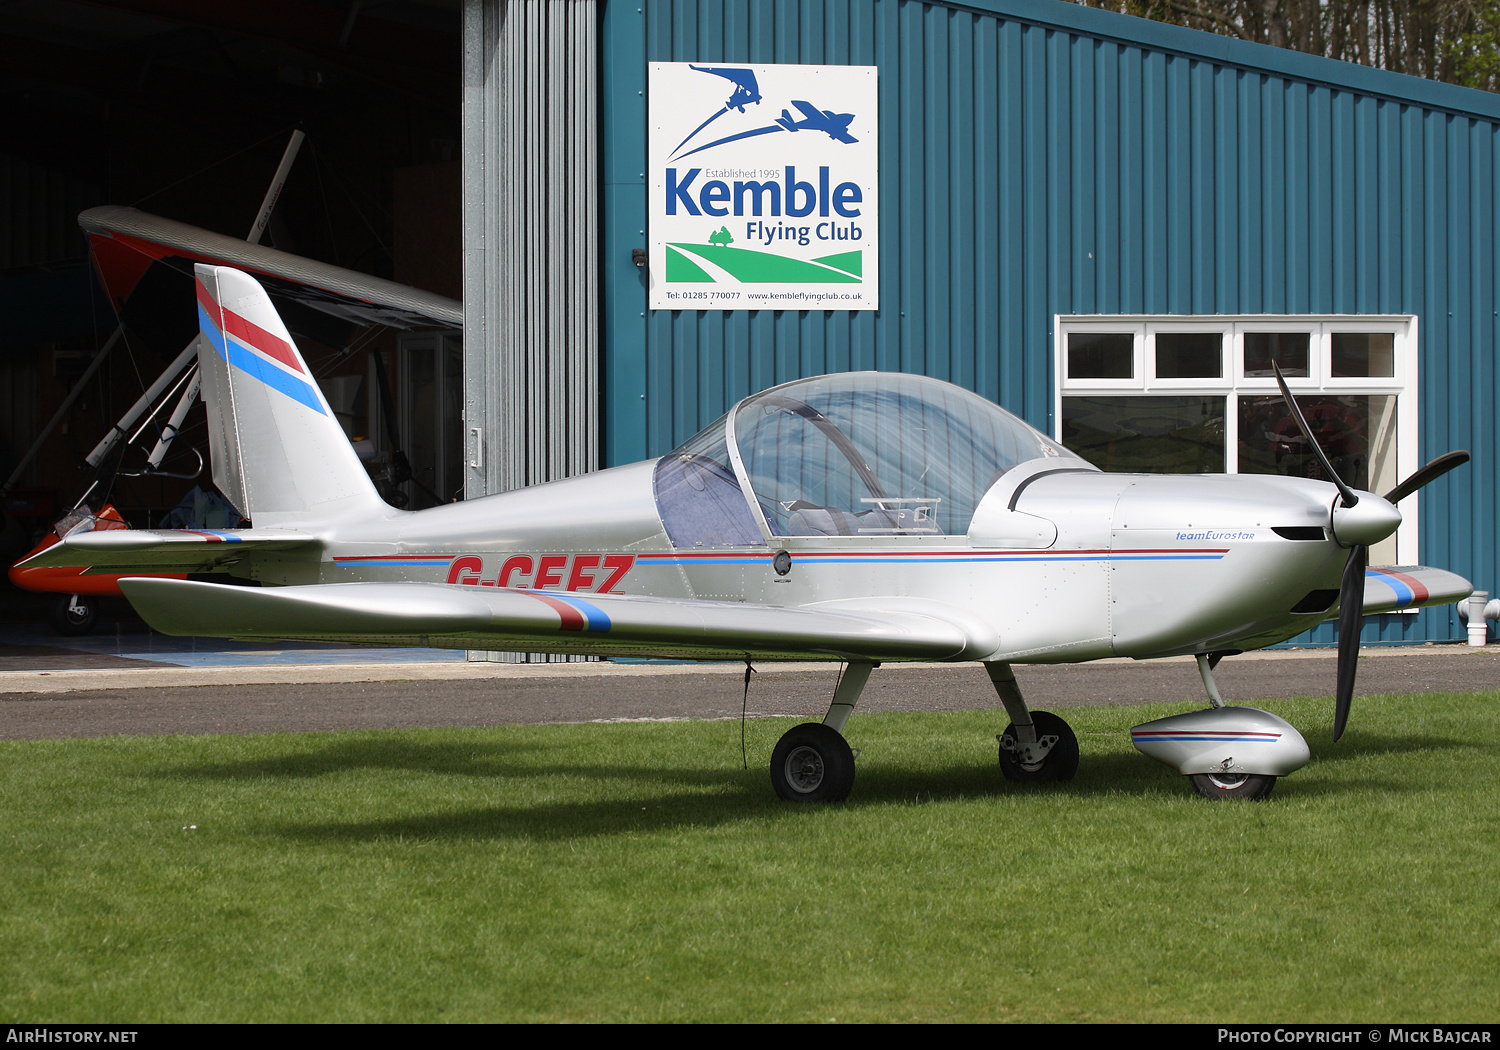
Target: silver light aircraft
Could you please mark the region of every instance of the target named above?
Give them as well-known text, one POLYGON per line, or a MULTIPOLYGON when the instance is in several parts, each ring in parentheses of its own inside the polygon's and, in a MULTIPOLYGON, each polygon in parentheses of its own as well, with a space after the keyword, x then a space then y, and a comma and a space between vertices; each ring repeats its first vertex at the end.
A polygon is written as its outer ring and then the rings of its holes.
POLYGON ((376 493, 261 285, 238 269, 196 266, 201 370, 215 483, 253 524, 229 531, 104 531, 72 535, 23 565, 85 566, 90 573, 224 574, 259 588, 167 578, 123 578, 120 587, 153 628, 174 634, 664 658, 848 661, 824 720, 793 727, 777 744, 769 767, 774 789, 785 800, 833 801, 849 794, 855 759, 842 731, 873 668, 890 661, 982 662, 1011 720, 1000 737, 999 768, 1012 781, 1067 780, 1078 768, 1078 739, 1059 716, 1026 707, 1011 665, 1194 655, 1213 707, 1136 727, 1135 746, 1184 773, 1208 797, 1257 798, 1309 757, 1296 729, 1270 713, 1221 705, 1211 672, 1220 657, 1285 640, 1336 614, 1343 624, 1335 735, 1347 720, 1361 614, 1451 602, 1472 592, 1468 582, 1439 568, 1366 568, 1366 547, 1393 533, 1401 518, 1393 503, 1467 457, 1456 453, 1430 464, 1385 498, 1319 480, 1259 475, 1154 476, 1104 473, 983 397, 928 377, 859 372, 799 380, 752 395, 665 457, 557 482, 411 513, 391 508, 376 493))

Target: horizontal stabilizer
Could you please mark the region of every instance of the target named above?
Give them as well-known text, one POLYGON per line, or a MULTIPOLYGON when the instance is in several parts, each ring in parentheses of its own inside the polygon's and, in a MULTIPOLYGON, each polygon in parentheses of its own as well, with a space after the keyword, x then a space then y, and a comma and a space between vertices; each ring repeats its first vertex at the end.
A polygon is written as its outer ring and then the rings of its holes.
POLYGON ((215 530, 136 530, 117 529, 85 532, 70 536, 16 565, 21 570, 36 568, 83 568, 86 574, 117 574, 134 572, 169 573, 208 572, 239 560, 251 552, 288 550, 316 543, 315 537, 298 531, 275 529, 215 530))
POLYGON ((1470 582, 1457 574, 1441 569, 1423 566, 1369 566, 1366 571, 1362 613, 1366 615, 1453 603, 1470 595, 1474 589, 1470 582))
POLYGON ((294 639, 610 656, 718 659, 819 659, 936 660, 968 658, 973 645, 964 628, 926 611, 883 612, 771 607, 740 603, 533 590, 487 589, 419 583, 357 583, 251 589, 175 580, 124 579, 120 587, 149 625, 167 634, 272 639, 294 639))

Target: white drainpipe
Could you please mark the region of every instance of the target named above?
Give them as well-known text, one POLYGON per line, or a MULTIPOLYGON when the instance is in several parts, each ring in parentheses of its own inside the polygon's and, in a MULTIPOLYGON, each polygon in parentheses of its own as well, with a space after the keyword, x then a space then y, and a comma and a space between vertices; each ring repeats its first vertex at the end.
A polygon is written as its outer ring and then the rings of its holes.
POLYGON ((1487 620, 1500 620, 1500 599, 1488 601, 1488 591, 1475 591, 1469 598, 1458 603, 1456 607, 1459 619, 1467 625, 1469 647, 1484 647, 1487 640, 1487 620))

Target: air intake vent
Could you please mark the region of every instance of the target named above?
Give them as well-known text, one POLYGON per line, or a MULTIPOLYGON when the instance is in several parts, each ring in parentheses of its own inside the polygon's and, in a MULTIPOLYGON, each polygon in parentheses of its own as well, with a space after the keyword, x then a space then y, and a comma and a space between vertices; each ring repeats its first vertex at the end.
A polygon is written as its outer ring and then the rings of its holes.
POLYGON ((1292 526, 1288 527, 1274 527, 1272 531, 1284 539, 1299 541, 1320 541, 1325 539, 1325 531, 1323 527, 1317 526, 1292 526))
POLYGON ((1310 592, 1291 609, 1291 613, 1302 614, 1324 612, 1332 606, 1338 599, 1339 593, 1337 589, 1319 589, 1310 592))

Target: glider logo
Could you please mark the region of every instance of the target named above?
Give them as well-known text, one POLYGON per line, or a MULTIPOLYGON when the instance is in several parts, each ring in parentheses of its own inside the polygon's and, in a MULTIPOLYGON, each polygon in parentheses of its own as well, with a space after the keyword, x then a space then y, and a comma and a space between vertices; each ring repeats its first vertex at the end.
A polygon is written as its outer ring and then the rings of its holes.
POLYGON ((878 308, 878 100, 876 67, 779 65, 701 66, 688 63, 651 63, 650 163, 652 168, 651 309, 878 308))
POLYGON ((785 131, 795 133, 804 129, 825 132, 831 140, 847 144, 859 142, 847 131, 855 115, 851 113, 836 114, 830 110, 822 110, 806 100, 793 100, 792 104, 801 112, 802 119, 795 118, 783 107, 780 116, 768 125, 734 132, 709 142, 687 148, 713 122, 733 110, 745 115, 747 103, 759 105, 763 97, 759 92, 757 77, 753 68, 727 67, 703 67, 689 64, 689 70, 721 77, 735 85, 733 92, 723 107, 713 112, 678 144, 669 159, 685 157, 733 142, 785 131))
POLYGON ((449 567, 446 582, 452 584, 499 587, 512 589, 561 590, 576 592, 611 593, 635 564, 636 556, 623 554, 579 554, 575 555, 513 555, 506 558, 493 576, 486 576, 486 560, 477 554, 455 558, 449 567))

